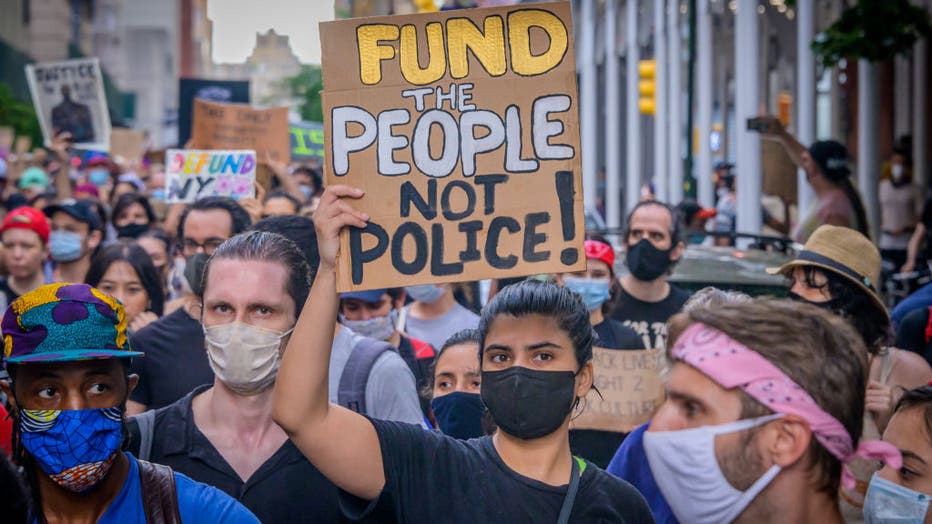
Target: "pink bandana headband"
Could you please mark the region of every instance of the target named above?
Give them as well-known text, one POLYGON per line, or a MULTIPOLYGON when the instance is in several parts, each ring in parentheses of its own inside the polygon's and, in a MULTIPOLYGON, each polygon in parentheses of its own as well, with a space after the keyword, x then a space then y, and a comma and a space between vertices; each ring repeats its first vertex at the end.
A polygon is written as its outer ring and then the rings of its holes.
POLYGON ((778 368, 756 352, 720 332, 701 323, 697 323, 689 327, 679 338, 671 352, 672 356, 696 368, 727 390, 738 387, 750 396, 777 413, 797 415, 807 421, 813 434, 823 447, 842 462, 842 486, 849 490, 855 488, 855 480, 847 464, 859 456, 869 460, 879 460, 895 468, 901 467, 902 459, 899 450, 890 444, 882 441, 864 441, 854 450, 851 437, 841 422, 823 410, 810 395, 778 368))

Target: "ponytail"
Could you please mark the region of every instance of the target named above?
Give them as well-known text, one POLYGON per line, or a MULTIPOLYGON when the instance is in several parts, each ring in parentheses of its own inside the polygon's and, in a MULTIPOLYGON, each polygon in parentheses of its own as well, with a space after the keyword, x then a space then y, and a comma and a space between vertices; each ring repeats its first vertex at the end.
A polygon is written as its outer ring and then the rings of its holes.
POLYGON ((845 193, 855 213, 857 224, 855 229, 865 236, 866 238, 871 239, 866 212, 862 201, 858 191, 851 182, 848 176, 836 181, 845 193))

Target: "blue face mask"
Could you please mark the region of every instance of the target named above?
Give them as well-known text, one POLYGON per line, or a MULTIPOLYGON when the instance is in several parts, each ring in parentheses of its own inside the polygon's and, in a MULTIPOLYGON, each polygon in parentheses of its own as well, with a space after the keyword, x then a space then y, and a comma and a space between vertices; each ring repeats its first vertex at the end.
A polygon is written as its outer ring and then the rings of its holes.
POLYGON ((341 315, 340 322, 352 331, 362 336, 378 340, 387 341, 395 331, 395 326, 397 319, 397 314, 396 310, 392 310, 388 315, 360 320, 350 320, 341 315))
POLYGON ((300 189, 307 199, 310 199, 313 193, 311 186, 305 185, 300 185, 299 187, 300 189))
POLYGON ((599 279, 565 276, 563 280, 566 288, 580 295, 589 311, 593 311, 601 307, 610 298, 610 280, 606 279, 599 279))
POLYGON ((863 511, 865 524, 920 524, 924 522, 932 497, 926 494, 915 491, 882 478, 875 473, 870 482, 866 496, 863 511))
POLYGON ((454 392, 431 400, 431 407, 439 428, 445 435, 464 440, 480 437, 484 435, 481 422, 485 407, 479 394, 463 392, 454 392))
POLYGON ((409 286, 405 288, 407 293, 413 300, 427 303, 431 303, 435 302, 445 294, 446 289, 444 285, 435 285, 430 284, 426 285, 409 286))
POLYGON ((83 492, 95 485, 106 476, 123 441, 122 428, 122 409, 118 407, 77 410, 20 410, 21 443, 43 471, 57 484, 74 492, 83 492))
POLYGON ((49 239, 49 249, 51 258, 55 261, 64 263, 71 262, 80 259, 83 253, 82 247, 83 239, 82 235, 72 232, 61 230, 51 231, 49 239))
POLYGON ((158 188, 152 190, 150 195, 153 200, 157 200, 161 201, 165 200, 166 196, 166 192, 164 188, 158 188))
POLYGON ((97 186, 102 186, 106 184, 110 179, 110 174, 108 170, 104 169, 92 169, 89 173, 88 178, 91 183, 97 186))

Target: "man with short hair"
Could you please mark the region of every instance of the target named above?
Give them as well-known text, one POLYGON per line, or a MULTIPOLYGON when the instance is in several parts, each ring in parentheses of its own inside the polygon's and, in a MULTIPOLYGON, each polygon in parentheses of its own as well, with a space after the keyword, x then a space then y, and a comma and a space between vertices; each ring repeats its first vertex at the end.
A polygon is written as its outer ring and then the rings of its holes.
POLYGON ((54 272, 54 281, 78 283, 84 282, 92 259, 103 239, 103 230, 100 218, 88 203, 71 199, 44 208, 44 213, 50 219, 51 229, 49 244, 50 257, 57 265, 54 272))
POLYGON ((666 204, 656 201, 644 201, 637 204, 627 217, 624 242, 625 248, 625 262, 629 272, 619 279, 621 288, 611 313, 611 317, 634 329, 642 338, 646 348, 664 348, 666 337, 666 322, 674 314, 680 310, 689 296, 687 292, 669 283, 667 279, 673 267, 682 257, 685 247, 681 239, 680 226, 675 211, 666 204))
POLYGON ((133 391, 127 410, 130 415, 141 413, 147 409, 164 407, 183 397, 196 386, 212 383, 213 377, 204 349, 204 337, 201 324, 197 320, 200 316, 200 303, 197 294, 206 260, 224 241, 250 227, 250 216, 232 199, 225 197, 207 197, 197 201, 186 208, 180 219, 176 239, 179 249, 185 257, 186 265, 184 273, 192 291, 183 297, 181 307, 135 333, 132 338, 133 345, 146 353, 146 358, 133 363, 133 371, 140 376, 139 386, 133 391))
MULTIPOLYGON (((171 466, 195 479, 217 487, 240 500, 264 522, 300 522, 312 517, 319 522, 340 522, 338 490, 301 453, 272 419, 272 392, 282 354, 310 290, 310 270, 296 244, 276 233, 253 231, 229 239, 215 251, 205 269, 201 290, 203 306, 201 320, 205 334, 208 358, 215 375, 213 385, 201 386, 167 408, 137 416, 138 428, 131 427, 131 434, 138 431, 140 438, 134 442, 152 442, 150 451, 139 447, 140 455, 171 466)), ((367 385, 384 406, 408 406, 415 424, 420 417, 412 374, 398 355, 389 350, 375 363, 367 385)), ((338 369, 348 355, 334 354, 330 369, 338 369)), ((390 409, 369 414, 378 418, 391 417, 390 409)), ((354 337, 349 331, 341 328, 336 337, 354 337)))
POLYGON ((628 460, 648 460, 650 478, 629 479, 645 493, 659 522, 670 522, 657 513, 666 502, 679 522, 693 524, 743 522, 843 522, 838 505, 839 486, 853 487, 855 480, 847 465, 859 457, 901 467, 900 455, 897 449, 880 441, 859 442, 863 424, 867 352, 861 337, 842 319, 813 306, 788 301, 760 300, 747 303, 695 309, 670 320, 680 334, 666 355, 673 363, 667 379, 667 396, 643 436, 643 453, 628 456, 628 460), (663 498, 656 498, 657 486, 663 498))
POLYGON ((164 467, 139 460, 121 450, 125 439, 123 417, 126 401, 138 377, 128 372, 127 359, 143 354, 131 350, 126 337, 125 311, 117 300, 85 284, 48 284, 22 296, 6 310, 1 324, 6 351, 0 357, 12 380, 0 383, 9 400, 13 414, 15 458, 32 486, 32 522, 96 522, 101 523, 164 522, 173 515, 186 522, 258 524, 259 520, 228 495, 164 467))

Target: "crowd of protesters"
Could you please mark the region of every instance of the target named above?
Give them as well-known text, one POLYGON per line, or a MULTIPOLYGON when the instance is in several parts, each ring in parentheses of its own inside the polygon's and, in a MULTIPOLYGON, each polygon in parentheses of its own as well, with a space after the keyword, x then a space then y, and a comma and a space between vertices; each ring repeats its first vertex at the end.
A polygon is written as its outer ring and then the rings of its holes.
MULTIPOLYGON (((795 230, 801 245, 793 260, 770 271, 786 278, 786 297, 752 297, 725 289, 706 288, 692 295, 669 279, 697 232, 734 230, 735 178, 728 165, 718 165, 719 207, 712 210, 645 199, 630 211, 617 242, 591 233, 584 242, 585 271, 481 283, 427 284, 337 294, 335 269, 341 231, 369 221, 354 205, 362 189, 324 184, 318 167, 265 162, 273 181, 248 200, 209 196, 185 205, 165 202, 163 165, 145 160, 129 162, 73 150, 67 133, 57 136, 48 150, 0 152, 0 300, 4 349, 0 427, 1 473, 4 522, 684 522, 926 522, 932 493, 932 291, 924 288, 891 315, 879 289, 883 259, 911 269, 924 263, 931 212, 887 213, 880 249, 867 236, 863 209, 847 178, 846 152, 838 142, 817 142, 806 149, 779 127, 770 132, 807 171, 818 201, 795 230), (630 432, 573 427, 597 381, 594 348, 613 351, 663 349, 665 396, 648 422, 630 432)), ((885 198, 898 207, 914 201, 905 153, 891 158, 885 198)), ((723 247, 735 242, 726 235, 713 242, 723 247)))

